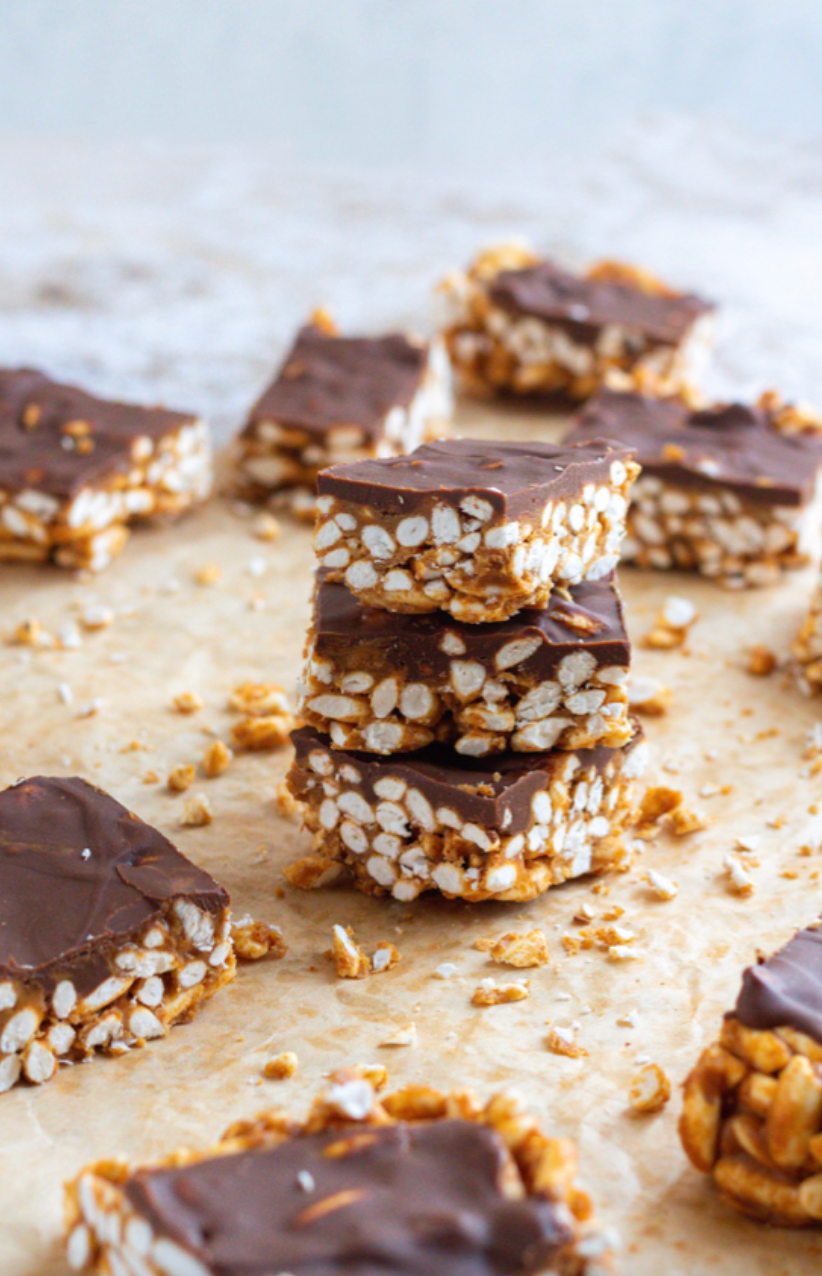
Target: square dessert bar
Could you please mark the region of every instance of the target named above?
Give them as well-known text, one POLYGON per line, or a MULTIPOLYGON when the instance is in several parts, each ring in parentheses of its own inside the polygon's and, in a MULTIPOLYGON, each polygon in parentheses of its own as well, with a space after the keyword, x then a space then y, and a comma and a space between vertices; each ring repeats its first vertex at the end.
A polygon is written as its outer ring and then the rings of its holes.
POLYGON ((547 1137, 513 1094, 497 1093, 483 1106, 468 1089, 447 1094, 419 1084, 379 1098, 360 1070, 336 1074, 303 1124, 274 1111, 234 1125, 216 1146, 202 1153, 182 1152, 157 1165, 135 1169, 110 1161, 88 1166, 67 1190, 68 1261, 73 1270, 108 1276, 270 1276, 297 1272, 309 1276, 433 1276, 526 1276, 538 1272, 578 1276, 590 1270, 585 1254, 607 1256, 608 1240, 591 1221, 591 1200, 575 1185, 576 1149, 572 1141, 547 1137))
POLYGON ((525 610, 510 620, 483 625, 471 625, 443 617, 442 613, 415 616, 366 607, 341 584, 332 583, 320 572, 301 688, 300 712, 305 721, 329 734, 334 747, 386 754, 416 750, 436 740, 452 744, 458 753, 476 757, 503 752, 624 745, 634 733, 628 718, 626 686, 631 652, 614 576, 573 586, 567 598, 555 592, 544 610, 525 610))
POLYGON ((55 382, 35 370, 0 370, 0 560, 51 561, 69 568, 103 569, 124 546, 130 521, 180 514, 208 496, 212 481, 212 451, 207 426, 193 415, 105 400, 55 382))
POLYGON ((517 245, 503 245, 482 253, 466 273, 455 272, 440 285, 444 312, 443 335, 454 366, 466 388, 477 393, 544 394, 577 401, 585 399, 607 384, 654 393, 673 393, 697 378, 709 352, 714 306, 695 295, 679 293, 641 269, 616 262, 601 262, 580 276, 571 273, 517 245))
POLYGON ((622 558, 643 567, 692 569, 736 588, 773 583, 782 570, 804 564, 818 541, 822 516, 817 497, 819 472, 822 465, 822 422, 803 410, 784 405, 775 394, 766 394, 752 407, 734 403, 696 410, 679 397, 663 399, 605 391, 580 411, 566 441, 573 444, 605 436, 635 450, 642 472, 633 489, 622 558))
POLYGON ((618 563, 630 487, 638 471, 629 448, 598 440, 571 446, 537 442, 489 442, 455 439, 424 445, 407 457, 335 467, 320 473, 315 549, 330 579, 341 580, 366 604, 396 612, 421 613, 444 610, 459 620, 478 624, 504 620, 523 608, 545 607, 554 588, 607 577, 618 563))
POLYGON ((441 341, 427 342, 397 333, 378 337, 344 337, 321 315, 301 330, 276 377, 252 409, 239 439, 238 463, 242 486, 251 500, 266 500, 277 493, 297 511, 312 512, 318 470, 345 461, 402 454, 445 432, 452 413, 451 376, 447 356, 441 341))
POLYGON ((319 861, 348 870, 361 890, 408 902, 429 888, 473 901, 532 899, 556 883, 587 873, 601 872, 627 862, 623 835, 634 814, 637 778, 645 766, 646 749, 639 727, 630 743, 619 749, 598 748, 465 759, 439 743, 413 753, 382 758, 335 749, 311 726, 292 733, 296 756, 287 780, 291 793, 304 804, 304 822, 315 838, 314 856, 285 870, 292 885, 313 885, 319 861))
POLYGON ((81 1062, 98 1050, 116 1054, 164 1035, 174 1022, 190 1017, 200 1002, 234 977, 235 960, 229 926, 228 895, 211 877, 188 861, 161 835, 105 793, 81 780, 38 777, 21 781, 0 793, 0 1093, 22 1079, 41 1084, 53 1077, 59 1063, 81 1062))
POLYGON ((734 1011, 726 1015, 718 1041, 704 1051, 685 1084, 680 1134, 687 1155, 696 1168, 712 1177, 724 1200, 746 1214, 783 1226, 805 1226, 822 1223, 822 931, 817 924, 796 934, 780 951, 746 970, 734 1011))

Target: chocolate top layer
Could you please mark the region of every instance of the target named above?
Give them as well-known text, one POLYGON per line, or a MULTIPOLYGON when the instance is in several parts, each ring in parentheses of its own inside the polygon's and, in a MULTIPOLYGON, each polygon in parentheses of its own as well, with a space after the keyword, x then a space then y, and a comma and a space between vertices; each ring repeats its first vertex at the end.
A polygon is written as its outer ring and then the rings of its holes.
POLYGON ((268 421, 318 434, 340 425, 358 425, 370 437, 381 436, 385 415, 395 406, 406 408, 419 387, 427 365, 428 349, 426 343, 414 343, 402 334, 391 334, 376 338, 335 336, 310 325, 301 329, 276 378, 253 407, 244 434, 252 436, 259 422, 268 421))
POLYGON ((575 445, 534 442, 488 442, 465 439, 452 439, 421 445, 411 454, 395 458, 362 461, 336 466, 319 472, 318 492, 373 508, 385 514, 399 516, 440 501, 456 506, 467 496, 476 496, 490 504, 497 515, 515 517, 521 514, 536 515, 549 500, 574 499, 588 482, 608 484, 611 462, 630 460, 631 450, 614 443, 588 439, 575 445))
POLYGON ((776 428, 769 413, 762 408, 730 403, 695 412, 679 398, 662 399, 606 390, 586 405, 575 417, 567 442, 582 442, 594 438, 608 437, 636 450, 636 458, 644 472, 676 485, 705 489, 730 486, 746 499, 760 503, 796 506, 806 503, 812 496, 817 472, 822 462, 822 436, 803 433, 786 434, 776 428))
POLYGON ((271 1148, 212 1158, 177 1168, 138 1171, 123 1187, 132 1206, 150 1222, 155 1232, 186 1247, 216 1276, 342 1276, 515 1276, 536 1270, 573 1238, 560 1206, 543 1197, 511 1199, 502 1194, 500 1182, 508 1157, 498 1134, 489 1127, 468 1121, 443 1120, 423 1124, 349 1128, 292 1138, 271 1148), (349 1137, 355 1145, 344 1155, 330 1153, 329 1149, 349 1137))
POLYGON ((803 1032, 822 1045, 822 929, 805 929, 800 931, 780 950, 772 956, 745 970, 741 990, 733 1014, 746 1026, 757 1030, 790 1027, 803 1032))
POLYGON ((160 915, 166 903, 180 896, 215 914, 228 905, 228 895, 214 880, 179 853, 168 840, 107 794, 78 778, 33 777, 0 792, 0 976, 33 981, 49 990, 62 978, 71 978, 80 994, 92 990, 108 972, 106 957, 160 915))
POLYGON ((56 383, 35 370, 0 370, 0 490, 15 492, 31 488, 62 500, 72 497, 83 487, 131 467, 131 444, 142 435, 155 441, 197 420, 193 415, 156 408, 149 408, 100 399, 72 386, 56 383))
POLYGON ((477 661, 494 670, 494 656, 514 640, 525 642, 532 652, 507 671, 546 679, 565 656, 576 650, 588 650, 600 666, 628 666, 631 650, 625 627, 622 605, 613 576, 598 581, 584 582, 570 589, 572 602, 554 593, 545 609, 525 609, 509 620, 477 626, 443 618, 441 613, 414 615, 388 612, 364 605, 341 584, 330 583, 320 571, 315 601, 315 653, 339 661, 343 656, 346 668, 366 667, 376 648, 392 669, 403 670, 409 679, 428 681, 447 679, 454 656, 439 646, 447 636, 457 636, 465 649, 457 658, 477 661))
POLYGON ((684 339, 697 317, 714 309, 710 303, 692 294, 661 295, 648 293, 626 283, 609 282, 572 275, 549 261, 525 269, 505 271, 496 276, 489 288, 490 297, 497 306, 511 314, 532 316, 551 322, 559 322, 581 341, 590 342, 604 325, 618 325, 640 333, 653 342, 663 344, 675 344, 684 339))
POLYGON ((639 723, 634 723, 635 734, 630 743, 620 748, 597 747, 570 751, 553 750, 540 753, 508 753, 482 758, 463 757, 444 744, 434 743, 412 753, 376 758, 373 754, 331 749, 325 737, 312 727, 302 727, 290 735, 296 751, 296 767, 306 767, 311 753, 316 749, 329 753, 337 767, 348 761, 360 774, 359 786, 369 803, 380 801, 373 785, 387 776, 397 776, 424 794, 433 807, 448 806, 466 821, 510 835, 526 830, 531 824, 531 800, 537 792, 548 787, 552 778, 564 768, 571 754, 578 761, 580 772, 592 768, 602 772, 613 760, 619 764, 641 741, 643 734, 639 723))

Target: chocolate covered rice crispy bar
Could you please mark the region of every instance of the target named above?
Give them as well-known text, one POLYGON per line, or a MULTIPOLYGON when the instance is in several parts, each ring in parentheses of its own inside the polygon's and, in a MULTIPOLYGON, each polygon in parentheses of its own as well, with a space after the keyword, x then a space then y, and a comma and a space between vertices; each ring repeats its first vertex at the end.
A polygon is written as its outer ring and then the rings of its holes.
POLYGON ((103 792, 80 779, 31 778, 0 792, 0 1093, 23 1080, 39 1084, 52 1078, 60 1063, 79 1063, 99 1051, 119 1053, 165 1035, 172 1025, 191 1016, 201 1002, 234 977, 235 962, 226 893, 211 877, 184 858, 164 837, 103 792))
POLYGON ((206 424, 192 415, 100 399, 72 386, 58 384, 37 371, 0 369, 0 561, 52 561, 63 567, 101 570, 120 552, 128 537, 128 524, 140 520, 180 515, 208 496, 212 481, 211 442, 206 424))
POLYGON ((637 782, 646 762, 646 747, 639 727, 630 743, 619 749, 574 750, 465 759, 442 744, 387 758, 335 749, 312 727, 303 727, 291 735, 297 754, 286 782, 294 796, 304 804, 304 822, 314 836, 314 854, 285 871, 296 886, 323 884, 337 871, 346 870, 361 890, 409 902, 428 889, 472 901, 531 899, 565 879, 618 867, 629 860, 623 837, 634 816, 637 782))
POLYGON ((599 263, 578 276, 518 245, 508 243, 483 252, 466 272, 452 272, 439 287, 444 309, 443 334, 454 368, 468 390, 483 395, 498 393, 543 394, 574 401, 586 399, 607 384, 659 394, 677 392, 690 382, 697 382, 709 351, 714 307, 701 298, 672 289, 642 269, 612 261, 599 263))
POLYGON ((609 576, 619 559, 630 487, 638 471, 629 448, 597 440, 573 446, 536 442, 487 443, 455 439, 424 445, 407 457, 333 467, 319 474, 315 550, 330 579, 341 581, 367 605, 397 612, 420 613, 442 610, 467 623, 501 622, 526 607, 545 607, 553 589, 609 576))
POLYGON ((395 1276, 528 1276, 536 1271, 571 1276, 610 1268, 608 1235, 595 1229, 589 1197, 576 1186, 576 1147, 570 1140, 547 1137, 515 1096, 502 1091, 482 1105, 469 1089, 445 1093, 416 1084, 379 1098, 361 1070, 335 1074, 303 1124, 277 1110, 232 1125, 218 1145, 204 1152, 181 1151, 159 1164, 133 1169, 123 1160, 91 1164, 66 1189, 67 1256, 72 1270, 108 1276, 265 1276, 287 1271, 312 1276, 395 1276))
POLYGON ((687 1155, 697 1169, 711 1176, 723 1199, 739 1211, 784 1227, 822 1224, 822 930, 819 923, 796 934, 781 950, 746 970, 734 1011, 726 1015, 718 1041, 704 1050, 686 1082, 680 1134, 687 1155))
POLYGON ((545 610, 525 610, 512 619, 487 625, 469 625, 436 613, 415 617, 365 606, 340 583, 333 583, 321 572, 315 596, 314 621, 309 635, 299 708, 304 720, 329 735, 334 747, 386 754, 419 749, 437 740, 452 744, 459 754, 478 757, 510 750, 530 752, 554 748, 620 747, 632 737, 626 690, 631 652, 614 577, 580 583, 565 595, 553 593, 545 610))
POLYGON ((288 505, 298 513, 312 512, 317 475, 321 469, 343 462, 408 453, 425 441, 445 433, 453 411, 450 369, 443 345, 438 339, 429 342, 399 334, 370 337, 342 337, 325 315, 321 314, 300 330, 275 379, 252 408, 238 442, 238 465, 242 490, 250 499, 288 505))
POLYGON ((605 391, 579 412, 566 441, 576 443, 605 436, 635 450, 642 472, 633 488, 622 551, 623 559, 643 567, 691 569, 733 588, 771 584, 786 569, 805 564, 816 551, 822 523, 818 482, 822 459, 822 422, 809 411, 785 405, 774 393, 765 394, 753 407, 727 403, 696 411, 678 396, 664 399, 605 391))

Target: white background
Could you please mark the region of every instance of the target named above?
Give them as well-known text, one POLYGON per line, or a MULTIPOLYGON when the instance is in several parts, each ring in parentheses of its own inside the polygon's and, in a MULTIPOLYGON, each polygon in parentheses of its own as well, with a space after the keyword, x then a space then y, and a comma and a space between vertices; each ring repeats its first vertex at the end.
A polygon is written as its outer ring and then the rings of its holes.
POLYGON ((59 132, 88 139, 153 138, 190 142, 263 143, 301 160, 367 165, 506 167, 560 151, 569 159, 607 143, 615 128, 640 114, 698 114, 757 134, 806 140, 822 138, 822 3, 818 0, 0 0, 0 130, 20 134, 59 132))

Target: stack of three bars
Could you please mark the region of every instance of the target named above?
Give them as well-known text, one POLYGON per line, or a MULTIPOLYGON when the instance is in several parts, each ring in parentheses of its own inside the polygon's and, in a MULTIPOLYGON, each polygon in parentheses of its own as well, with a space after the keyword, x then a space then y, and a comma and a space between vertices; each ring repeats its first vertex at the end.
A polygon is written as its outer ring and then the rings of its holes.
POLYGON ((577 446, 452 440, 423 446, 407 457, 333 467, 320 474, 315 546, 320 563, 300 706, 306 725, 292 736, 297 752, 288 782, 315 837, 314 854, 289 868, 294 885, 315 886, 345 868, 363 891, 408 901, 428 889, 472 900, 526 900, 571 877, 613 866, 625 858, 622 834, 633 813, 634 787, 645 753, 637 727, 628 719, 626 689, 630 653, 615 578, 631 483, 638 471, 629 451, 598 440, 577 446))

